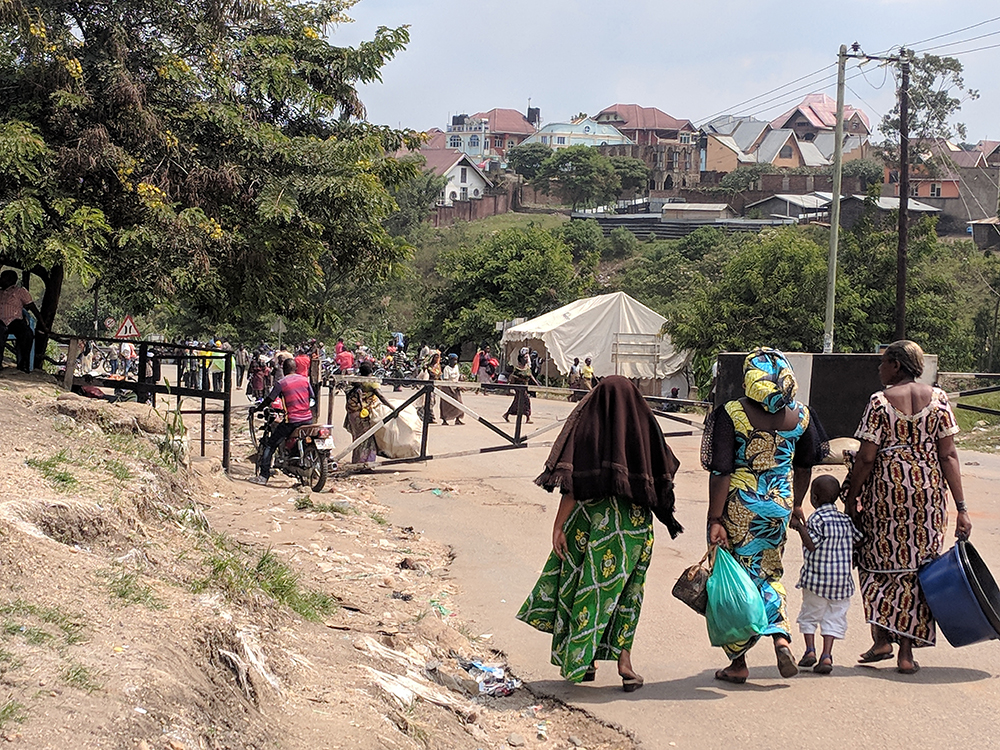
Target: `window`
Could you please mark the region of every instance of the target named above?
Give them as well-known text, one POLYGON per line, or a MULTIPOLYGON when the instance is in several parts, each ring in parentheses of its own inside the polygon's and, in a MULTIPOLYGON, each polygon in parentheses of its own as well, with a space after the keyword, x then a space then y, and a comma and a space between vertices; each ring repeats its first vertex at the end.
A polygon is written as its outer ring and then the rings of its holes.
POLYGON ((910 197, 919 197, 919 191, 920 183, 915 183, 910 186, 909 191, 910 197))
POLYGON ((473 191, 473 197, 478 198, 480 197, 480 191, 478 188, 473 191))
POLYGON ((802 136, 802 137, 804 141, 812 141, 816 138, 814 133, 807 133, 802 136))
POLYGON ((679 139, 681 144, 690 144, 691 140, 690 138, 690 134, 686 133, 681 133, 679 139))
POLYGON ((452 201, 456 200, 457 196, 457 194, 455 191, 451 191, 449 197, 450 200, 452 201))
POLYGON ((515 142, 512 140, 508 140, 507 143, 507 148, 512 148, 515 146, 515 142))
POLYGON ((461 136, 454 135, 449 138, 449 148, 461 149, 462 145, 461 136))
POLYGON ((684 151, 684 172, 690 172, 692 165, 691 159, 691 155, 689 151, 684 151))
POLYGON ((793 149, 791 145, 786 145, 780 148, 779 154, 779 158, 784 159, 791 159, 793 155, 793 149))
POLYGON ((941 197, 942 192, 940 183, 931 183, 930 188, 930 197, 939 198, 941 197))
POLYGON ((471 135, 469 139, 469 145, 470 149, 478 149, 480 144, 479 137, 478 135, 471 135))
POLYGON ((501 137, 496 137, 493 142, 494 148, 495 148, 499 149, 503 147, 503 138, 501 137))
POLYGON ((559 145, 565 145, 567 139, 563 136, 557 136, 556 139, 556 143, 559 145))
POLYGON ((468 187, 462 187, 461 190, 461 195, 460 200, 465 201, 469 199, 468 191, 468 187))
POLYGON ((467 167, 462 167, 460 170, 460 183, 467 183, 468 179, 468 171, 467 167))
POLYGON ((548 136, 543 135, 542 137, 541 135, 541 143, 547 145, 548 143, 548 136))
POLYGON ((583 130, 584 133, 589 134, 591 130, 590 126, 585 126, 583 130))

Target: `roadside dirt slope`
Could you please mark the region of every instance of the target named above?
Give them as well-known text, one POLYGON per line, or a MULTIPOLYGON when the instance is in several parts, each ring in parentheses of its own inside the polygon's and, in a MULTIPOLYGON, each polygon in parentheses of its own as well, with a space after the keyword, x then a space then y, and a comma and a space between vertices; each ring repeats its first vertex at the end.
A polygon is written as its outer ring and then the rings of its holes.
MULTIPOLYGON (((456 610, 457 583, 449 575, 450 551, 413 529, 392 527, 365 480, 335 479, 329 492, 310 495, 279 479, 263 489, 220 473, 214 458, 179 467, 163 420, 145 406, 100 404, 60 393, 45 377, 12 375, 0 382, 0 577, 0 735, 17 748, 501 748, 631 748, 630 737, 552 701, 539 701, 523 686, 504 698, 482 697, 473 675, 461 668, 459 658, 502 665, 502 655, 491 652, 489 634, 469 632, 456 610)), ((243 443, 233 453, 246 457, 250 447, 243 443)))

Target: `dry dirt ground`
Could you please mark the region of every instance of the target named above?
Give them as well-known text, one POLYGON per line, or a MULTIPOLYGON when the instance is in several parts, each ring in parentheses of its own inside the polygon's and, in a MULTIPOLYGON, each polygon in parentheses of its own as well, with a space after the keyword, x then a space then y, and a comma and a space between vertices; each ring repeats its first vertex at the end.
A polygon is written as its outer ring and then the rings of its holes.
POLYGON ((309 495, 286 480, 261 488, 240 480, 250 448, 239 431, 233 479, 220 471, 217 459, 196 460, 192 467, 177 466, 164 420, 144 406, 103 404, 62 393, 46 375, 7 374, 0 378, 0 601, 0 738, 14 747, 178 749, 233 748, 570 748, 634 748, 629 735, 521 687, 505 698, 485 697, 456 657, 503 665, 503 655, 490 650, 490 634, 471 632, 456 609, 457 583, 449 576, 450 550, 413 530, 389 525, 367 478, 335 478, 325 492, 309 495))

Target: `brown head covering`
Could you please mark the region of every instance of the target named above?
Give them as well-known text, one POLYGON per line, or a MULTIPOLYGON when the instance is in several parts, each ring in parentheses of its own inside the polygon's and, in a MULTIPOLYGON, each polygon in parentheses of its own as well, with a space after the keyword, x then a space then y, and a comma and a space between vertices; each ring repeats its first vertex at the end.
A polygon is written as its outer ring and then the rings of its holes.
POLYGON ((649 407, 631 382, 622 376, 608 376, 586 395, 569 417, 553 446, 542 473, 534 482, 550 491, 558 486, 563 494, 571 494, 576 501, 613 496, 623 497, 650 509, 674 537, 684 530, 674 518, 673 477, 680 464, 666 444, 662 432, 649 407))

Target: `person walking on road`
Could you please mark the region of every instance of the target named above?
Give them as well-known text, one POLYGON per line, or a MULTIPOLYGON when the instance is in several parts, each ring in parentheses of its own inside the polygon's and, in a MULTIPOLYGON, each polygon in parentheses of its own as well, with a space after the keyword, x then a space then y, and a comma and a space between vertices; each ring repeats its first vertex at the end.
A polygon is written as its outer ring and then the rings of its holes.
MULTIPOLYGON (((372 410, 378 400, 377 387, 372 383, 359 383, 353 383, 346 395, 346 410, 344 427, 349 430, 354 441, 372 428, 372 410)), ((371 436, 354 448, 352 454, 352 464, 374 464, 377 457, 377 446, 375 436, 371 436)), ((367 363, 362 363, 358 369, 358 376, 369 377, 372 373, 372 367, 367 363)))
MULTIPOLYGON (((521 349, 518 357, 517 364, 513 369, 508 380, 509 384, 526 386, 532 384, 539 386, 540 384, 535 378, 531 370, 528 351, 526 347, 521 349)), ((531 423, 531 404, 530 395, 527 388, 515 388, 512 402, 503 415, 504 420, 509 422, 509 417, 520 415, 524 417, 526 423, 531 423)))
MULTIPOLYGON (((448 356, 447 364, 442 368, 441 377, 441 382, 460 382, 461 374, 458 364, 458 355, 451 352, 448 356)), ((453 420, 455 425, 463 425, 462 418, 464 413, 461 409, 442 398, 440 405, 442 424, 447 426, 449 418, 453 420)), ((462 392, 460 388, 441 385, 440 389, 443 394, 462 402, 462 392)))
MULTIPOLYGON (((744 568, 761 593, 769 625, 762 634, 772 636, 779 672, 786 679, 799 672, 790 650, 790 629, 787 615, 782 560, 789 518, 795 518, 795 525, 806 523, 801 505, 808 490, 813 467, 829 453, 828 440, 819 421, 806 405, 795 401, 796 381, 790 364, 780 351, 761 347, 750 353, 744 362, 744 398, 727 402, 711 414, 705 425, 702 448, 702 465, 710 472, 708 522, 709 542, 725 548, 744 568)), ((748 675, 746 655, 760 637, 755 636, 747 640, 722 646, 732 663, 715 674, 716 680, 744 684, 748 675)))
POLYGON ((570 682, 594 681, 597 661, 615 660, 626 693, 642 688, 643 678, 632 668, 631 655, 653 544, 653 515, 662 522, 673 539, 684 530, 674 517, 673 478, 679 466, 653 414, 635 386, 624 377, 610 376, 588 394, 570 414, 535 483, 550 491, 559 488, 560 501, 553 528, 553 547, 536 585, 516 615, 518 619, 552 636, 551 660, 570 682))
POLYGON ((935 644, 935 621, 919 585, 917 569, 940 554, 947 533, 949 488, 957 511, 955 536, 966 540, 972 531, 962 486, 960 463, 953 436, 960 431, 944 390, 916 382, 923 372, 923 351, 915 342, 904 340, 891 343, 883 354, 878 373, 885 389, 872 395, 855 436, 862 442, 849 475, 845 502, 865 537, 858 549, 859 582, 867 621, 872 625, 873 645, 858 660, 864 664, 893 658, 892 643, 898 643, 897 672, 914 675, 919 669, 911 649, 935 644))

